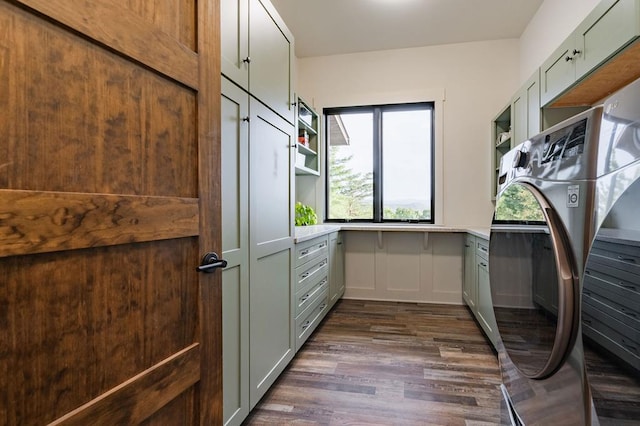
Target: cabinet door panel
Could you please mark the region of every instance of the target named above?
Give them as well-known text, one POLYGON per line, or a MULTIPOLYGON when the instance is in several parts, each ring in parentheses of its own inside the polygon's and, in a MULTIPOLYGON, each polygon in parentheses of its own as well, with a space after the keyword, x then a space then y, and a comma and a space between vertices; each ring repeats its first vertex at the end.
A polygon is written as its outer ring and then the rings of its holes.
POLYGON ((476 238, 468 234, 465 240, 464 261, 464 271, 463 294, 464 299, 470 308, 475 311, 477 308, 477 294, 476 287, 477 289, 476 270, 476 257, 475 250, 476 238))
POLYGON ((248 22, 249 17, 248 4, 248 0, 220 0, 221 26, 221 70, 224 75, 246 90, 248 90, 249 70, 249 64, 243 61, 249 57, 248 22))
POLYGON ((535 75, 529 80, 526 86, 527 102, 527 127, 526 138, 533 137, 541 131, 541 120, 540 97, 540 84, 538 71, 536 71, 535 75))
POLYGON ((292 197, 294 176, 292 172, 293 162, 293 127, 280 118, 259 102, 251 99, 251 122, 250 163, 252 211, 251 221, 252 239, 256 246, 263 246, 262 250, 270 251, 268 245, 284 240, 292 240, 293 230, 293 206, 292 197))
POLYGON ((542 65, 540 71, 540 80, 541 85, 540 88, 541 104, 545 105, 567 88, 575 81, 575 68, 572 60, 567 60, 567 57, 572 57, 573 43, 573 37, 569 37, 542 65))
POLYGON ((638 0, 607 0, 600 3, 597 8, 576 30, 576 49, 582 52, 576 63, 576 79, 581 78, 637 36, 639 32, 638 0))
POLYGON ((250 0, 250 33, 249 48, 251 60, 250 66, 251 68, 249 85, 251 94, 291 123, 294 122, 293 90, 291 84, 292 78, 293 38, 271 5, 260 0, 250 0))
POLYGON ((494 314, 490 287, 488 266, 487 265, 487 260, 477 257, 477 272, 478 294, 478 318, 481 325, 494 346, 496 346, 497 338, 498 333, 494 314))
POLYGON ((331 234, 329 239, 330 243, 330 280, 329 301, 331 307, 344 294, 344 255, 342 239, 342 235, 338 233, 331 234))
POLYGON ((292 307, 291 249, 287 249, 255 260, 252 264, 252 270, 250 304, 250 344, 252 349, 250 356, 250 399, 252 408, 270 387, 292 358, 295 353, 295 334, 292 307))
POLYGON ((527 108, 528 104, 526 96, 527 95, 525 90, 520 90, 512 102, 512 111, 513 117, 512 119, 513 143, 517 145, 527 139, 527 108))
POLYGON ((241 119, 248 116, 248 94, 223 77, 222 82, 221 128, 222 136, 222 253, 229 266, 222 271, 223 317, 223 417, 225 425, 239 425, 249 412, 249 389, 248 385, 249 363, 249 287, 248 272, 249 266, 248 243, 248 124, 241 119))
POLYGON ((295 354, 295 336, 293 310, 295 293, 292 288, 293 278, 293 184, 293 151, 292 146, 293 126, 251 97, 250 104, 250 146, 249 150, 250 212, 249 216, 250 230, 250 268, 251 272, 250 295, 250 406, 254 406, 283 370, 295 354))

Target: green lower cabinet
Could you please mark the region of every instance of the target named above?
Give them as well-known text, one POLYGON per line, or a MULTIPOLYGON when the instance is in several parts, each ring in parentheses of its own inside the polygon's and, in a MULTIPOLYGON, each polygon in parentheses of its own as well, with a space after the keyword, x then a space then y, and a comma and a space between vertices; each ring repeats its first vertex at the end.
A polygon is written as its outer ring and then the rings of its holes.
POLYGON ((295 250, 296 256, 295 262, 296 266, 294 278, 295 304, 294 312, 296 343, 296 352, 300 349, 322 320, 329 309, 330 267, 329 249, 330 245, 328 236, 324 235, 301 243, 296 244, 295 250))
POLYGON ((222 83, 221 119, 222 187, 222 256, 228 263, 226 268, 222 270, 223 388, 223 419, 225 426, 239 426, 249 413, 249 248, 248 225, 248 125, 241 120, 248 115, 249 95, 224 77, 222 83))
POLYGON ((498 334, 491 296, 489 272, 488 267, 488 261, 485 259, 479 258, 477 262, 477 268, 478 274, 477 278, 478 288, 478 293, 477 318, 486 335, 496 348, 498 334))
POLYGON ((464 265, 463 298, 475 317, 482 330, 496 348, 498 337, 497 328, 492 304, 488 265, 488 241, 484 238, 467 235, 465 239, 464 256, 464 265))
POLYGON ((473 312, 477 307, 477 276, 475 252, 476 237, 467 234, 465 239, 464 258, 464 267, 463 294, 463 299, 471 309, 473 312))
POLYGON ((284 370, 295 354, 295 344, 294 327, 292 313, 292 304, 291 249, 287 249, 263 256, 252 263, 251 270, 250 297, 250 404, 252 409, 284 370))
POLYGON ((329 235, 329 263, 330 267, 329 290, 329 306, 331 307, 344 295, 345 287, 344 262, 344 253, 343 234, 339 232, 335 232, 329 235))

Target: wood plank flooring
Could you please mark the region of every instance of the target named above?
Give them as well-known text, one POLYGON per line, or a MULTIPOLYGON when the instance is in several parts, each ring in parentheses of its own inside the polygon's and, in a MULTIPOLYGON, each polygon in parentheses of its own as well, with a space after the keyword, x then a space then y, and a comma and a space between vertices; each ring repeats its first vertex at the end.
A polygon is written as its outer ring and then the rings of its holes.
POLYGON ((496 356, 466 307, 448 305, 341 300, 309 339, 286 370, 245 421, 245 425, 483 425, 498 424, 500 413, 500 374, 496 356))

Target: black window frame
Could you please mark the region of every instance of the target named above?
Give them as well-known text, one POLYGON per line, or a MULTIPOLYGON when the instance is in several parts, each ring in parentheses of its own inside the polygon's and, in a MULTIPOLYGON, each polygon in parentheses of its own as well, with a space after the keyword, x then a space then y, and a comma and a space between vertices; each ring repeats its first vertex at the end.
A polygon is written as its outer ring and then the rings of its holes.
POLYGON ((435 224, 435 218, 435 102, 431 101, 405 103, 339 107, 331 107, 323 108, 324 126, 325 131, 324 144, 326 156, 325 167, 325 197, 324 222, 335 223, 418 223, 435 224), (416 107, 424 107, 431 113, 430 156, 430 165, 431 182, 430 219, 383 219, 383 160, 382 155, 384 142, 382 138, 383 130, 382 118, 383 112, 392 111, 408 111, 420 109, 416 107), (329 194, 330 190, 329 181, 329 151, 330 147, 328 134, 329 122, 329 116, 345 113, 364 113, 373 112, 373 219, 329 219, 329 194))

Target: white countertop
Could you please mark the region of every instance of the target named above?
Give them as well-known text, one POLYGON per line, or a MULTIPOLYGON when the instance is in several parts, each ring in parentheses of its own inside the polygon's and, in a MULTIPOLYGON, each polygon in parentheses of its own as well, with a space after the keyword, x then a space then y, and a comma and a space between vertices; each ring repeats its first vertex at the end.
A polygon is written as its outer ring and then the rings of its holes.
POLYGON ((295 243, 299 243, 305 241, 334 232, 341 230, 341 225, 332 225, 325 224, 321 225, 301 226, 295 226, 295 243))
POLYGON ((489 238, 489 229, 475 228, 451 227, 439 225, 427 224, 395 223, 339 223, 335 224, 327 224, 307 226, 299 226, 295 227, 295 242, 298 243, 337 231, 371 231, 394 232, 428 232, 459 233, 469 233, 476 236, 487 239, 489 238))

